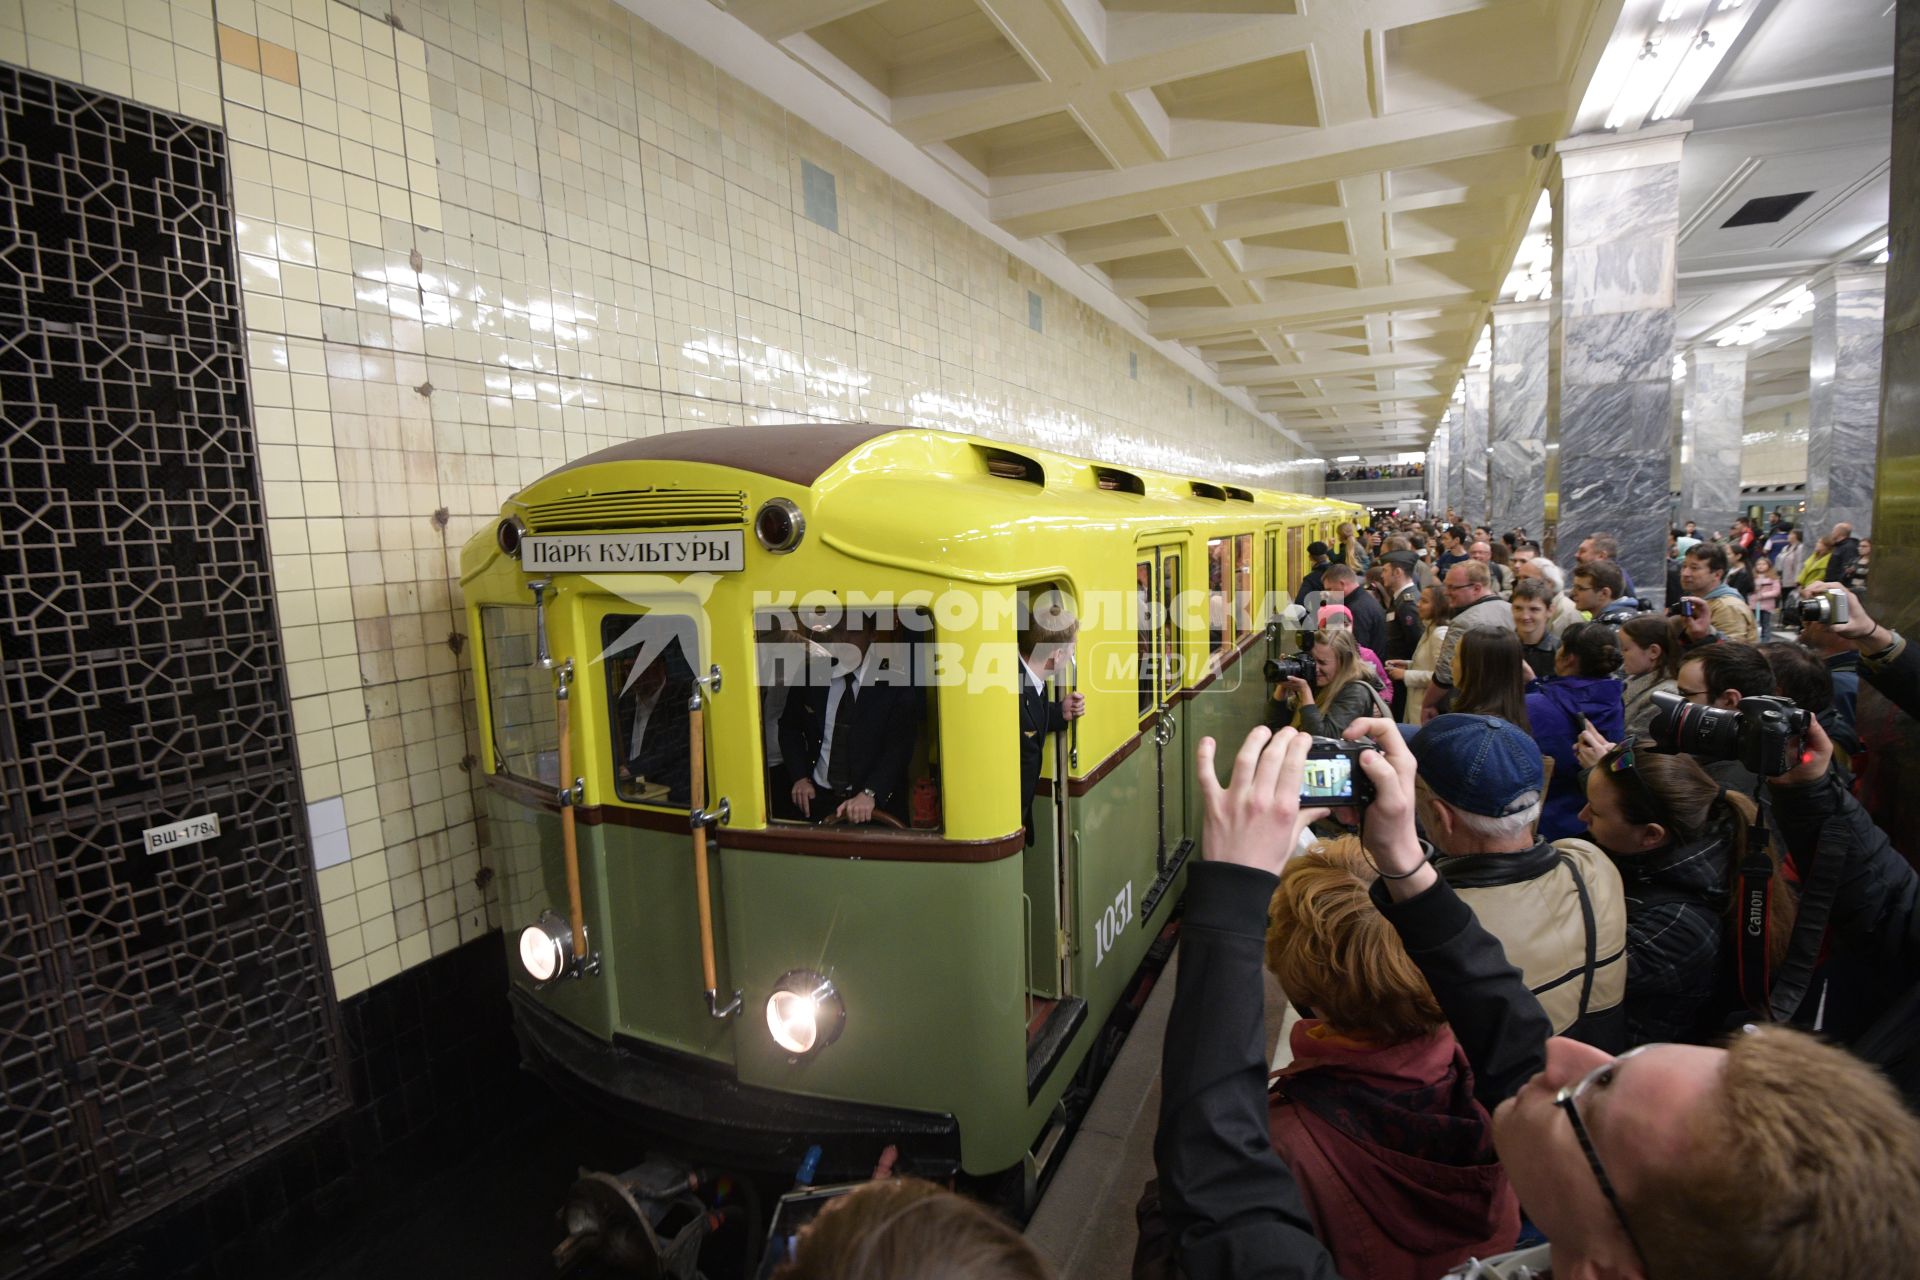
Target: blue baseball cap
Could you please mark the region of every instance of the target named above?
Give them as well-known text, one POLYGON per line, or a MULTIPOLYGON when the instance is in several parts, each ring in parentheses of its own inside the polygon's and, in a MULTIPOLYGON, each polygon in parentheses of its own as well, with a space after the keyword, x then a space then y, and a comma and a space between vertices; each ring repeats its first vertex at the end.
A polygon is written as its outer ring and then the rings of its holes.
POLYGON ((1457 809, 1486 817, 1506 817, 1544 799, 1545 783, 1541 749, 1529 735, 1505 719, 1488 715, 1453 713, 1437 717, 1416 733, 1411 745, 1418 767, 1418 776, 1438 798, 1457 809))

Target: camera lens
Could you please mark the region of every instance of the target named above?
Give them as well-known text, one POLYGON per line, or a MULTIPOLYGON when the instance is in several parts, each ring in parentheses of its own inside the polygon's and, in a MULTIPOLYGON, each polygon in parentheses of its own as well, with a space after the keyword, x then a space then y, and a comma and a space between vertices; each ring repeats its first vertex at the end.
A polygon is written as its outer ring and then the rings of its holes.
POLYGON ((1266 661, 1264 668, 1265 677, 1269 682, 1280 683, 1296 676, 1309 682, 1313 680, 1315 672, 1312 660, 1301 655, 1266 661))
POLYGON ((1674 693, 1660 691, 1651 695, 1655 710, 1647 732, 1661 750, 1688 754, 1708 760, 1733 759, 1739 755, 1741 718, 1736 712, 1691 703, 1674 693))

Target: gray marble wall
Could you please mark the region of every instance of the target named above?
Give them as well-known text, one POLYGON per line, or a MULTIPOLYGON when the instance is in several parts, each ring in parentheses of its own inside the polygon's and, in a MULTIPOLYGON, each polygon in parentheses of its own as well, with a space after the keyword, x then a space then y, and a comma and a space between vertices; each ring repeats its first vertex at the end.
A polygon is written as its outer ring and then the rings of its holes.
POLYGON ((1807 504, 1808 520, 1821 533, 1843 520, 1852 523, 1857 536, 1870 536, 1881 408, 1881 372, 1886 281, 1885 268, 1865 264, 1844 264, 1823 270, 1811 283, 1816 303, 1812 319, 1807 504))
POLYGON ((1548 443, 1557 447, 1556 492, 1548 497, 1558 521, 1556 555, 1567 568, 1581 539, 1594 532, 1611 532, 1619 542, 1622 561, 1642 593, 1657 606, 1664 604, 1664 566, 1671 499, 1669 485, 1676 244, 1679 221, 1679 158, 1689 124, 1671 122, 1628 133, 1585 135, 1558 143, 1552 177, 1554 248, 1548 443))
POLYGON ((1497 304, 1493 309, 1489 429, 1489 527, 1497 536, 1515 527, 1524 528, 1529 536, 1539 540, 1545 528, 1546 456, 1550 309, 1545 302, 1497 304))
POLYGON ((1465 488, 1465 450, 1464 446, 1465 410, 1463 401, 1455 400, 1450 405, 1447 418, 1443 426, 1447 442, 1447 471, 1448 475, 1446 507, 1458 510, 1461 506, 1465 488))
POLYGON ((1465 395, 1456 442, 1462 456, 1460 493, 1456 502, 1462 521, 1470 527, 1488 523, 1488 416, 1490 371, 1468 369, 1462 379, 1465 395))
POLYGON ((1429 512, 1434 520, 1444 516, 1452 497, 1450 482, 1451 461, 1449 447, 1450 425, 1444 424, 1438 426, 1430 443, 1427 471, 1428 476, 1429 512))
POLYGON ((1706 529, 1729 529, 1735 515, 1741 514, 1741 462, 1748 350, 1743 347, 1706 347, 1687 352, 1682 435, 1680 520, 1693 519, 1706 529))

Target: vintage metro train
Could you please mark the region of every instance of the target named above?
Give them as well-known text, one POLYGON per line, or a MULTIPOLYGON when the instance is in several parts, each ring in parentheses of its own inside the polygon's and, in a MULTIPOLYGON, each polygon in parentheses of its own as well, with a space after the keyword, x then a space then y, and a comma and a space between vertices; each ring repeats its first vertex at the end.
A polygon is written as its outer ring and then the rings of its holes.
POLYGON ((1275 610, 1306 568, 1305 545, 1366 514, 1351 505, 1100 463, 933 430, 813 425, 688 431, 618 445, 561 468, 523 489, 463 551, 461 566, 488 786, 487 825, 514 961, 510 998, 525 1059, 565 1094, 624 1114, 682 1159, 787 1170, 817 1144, 821 1179, 864 1173, 885 1143, 899 1147, 902 1167, 935 1176, 1035 1167, 1067 1086, 1176 903, 1199 831, 1191 745, 1206 733, 1235 741, 1264 713, 1260 663, 1276 642, 1275 610), (794 820, 775 709, 797 680, 767 659, 770 646, 820 659, 835 603, 879 625, 913 673, 904 811, 856 827, 794 820), (1075 603, 1081 621, 1072 672, 1087 709, 1050 747, 1029 846, 1019 810, 1016 605, 1049 588, 1075 603))

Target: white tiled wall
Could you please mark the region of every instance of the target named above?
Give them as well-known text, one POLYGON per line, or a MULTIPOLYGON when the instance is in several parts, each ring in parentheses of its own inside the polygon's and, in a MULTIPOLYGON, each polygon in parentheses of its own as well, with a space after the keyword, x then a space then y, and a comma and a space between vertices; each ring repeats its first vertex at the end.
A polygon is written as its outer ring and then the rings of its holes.
POLYGON ((604 0, 123 0, 0 0, 0 59, 225 126, 230 142, 251 374, 277 591, 330 955, 343 997, 494 927, 475 815, 469 699, 455 581, 458 547, 514 489, 564 462, 622 439, 689 427, 817 418, 936 425, 1212 476, 1318 490, 1321 472, 1278 436, 908 188, 604 0), (837 228, 806 217, 803 161, 834 176, 837 228), (1029 292, 1039 295, 1040 329, 1030 327, 1029 292))

